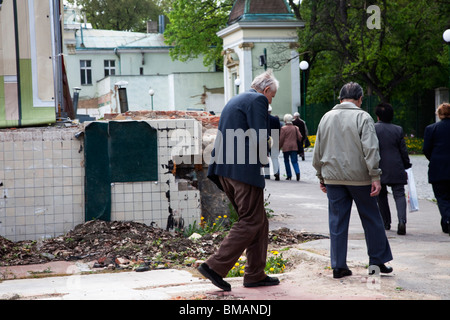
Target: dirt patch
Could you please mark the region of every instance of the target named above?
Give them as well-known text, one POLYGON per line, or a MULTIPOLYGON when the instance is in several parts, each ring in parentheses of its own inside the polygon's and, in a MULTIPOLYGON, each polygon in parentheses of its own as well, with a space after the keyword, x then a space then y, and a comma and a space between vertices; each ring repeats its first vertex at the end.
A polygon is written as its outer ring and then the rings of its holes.
MULTIPOLYGON (((46 263, 50 261, 71 261, 75 260, 98 261, 101 266, 106 266, 111 264, 115 267, 122 263, 132 265, 139 264, 145 262, 154 266, 165 267, 172 267, 176 265, 185 265, 189 262, 205 259, 215 252, 226 235, 226 232, 208 234, 197 240, 191 240, 185 237, 182 233, 166 231, 162 229, 135 222, 110 222, 94 220, 76 226, 73 230, 64 235, 41 241, 26 241, 12 242, 0 236, 0 266, 6 266, 36 264, 46 263)), ((286 228, 270 231, 269 236, 270 244, 278 246, 286 246, 316 239, 324 236, 303 233, 292 231, 286 228)))

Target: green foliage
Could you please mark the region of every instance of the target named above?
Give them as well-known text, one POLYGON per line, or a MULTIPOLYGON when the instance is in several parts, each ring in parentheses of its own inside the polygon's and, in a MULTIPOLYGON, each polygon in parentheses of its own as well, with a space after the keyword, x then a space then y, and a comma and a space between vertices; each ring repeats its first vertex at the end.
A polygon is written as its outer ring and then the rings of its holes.
POLYGON ((353 0, 336 1, 328 0, 303 0, 301 6, 301 15, 305 21, 305 28, 299 31, 301 59, 310 60, 308 87, 308 103, 329 101, 336 98, 343 83, 350 81, 357 81, 366 86, 368 94, 373 93, 379 96, 381 100, 388 101, 394 98, 411 97, 412 93, 447 85, 449 69, 448 60, 444 58, 447 49, 442 40, 442 34, 446 27, 450 8, 436 1, 418 0, 365 1, 353 0), (377 5, 380 9, 380 28, 368 28, 367 21, 372 14, 367 12, 368 5, 377 5))
MULTIPOLYGON (((283 255, 277 251, 271 250, 266 262, 265 273, 268 274, 279 274, 284 272, 287 264, 288 260, 283 258, 283 255)), ((243 256, 241 256, 230 271, 228 273, 226 277, 239 277, 244 276, 245 272, 246 258, 243 256)))
POLYGON ((188 237, 194 233, 198 233, 202 236, 207 234, 211 234, 217 232, 224 232, 229 230, 230 226, 230 221, 227 215, 222 216, 218 216, 214 222, 205 221, 204 217, 201 217, 201 223, 198 225, 196 220, 192 225, 189 225, 183 232, 185 237, 188 237))
POLYGON ((83 7, 83 10, 86 14, 87 19, 95 29, 118 30, 140 32, 146 32, 146 22, 149 20, 158 21, 158 16, 164 13, 164 11, 157 0, 67 0, 68 3, 75 4, 83 7))
POLYGON ((173 46, 170 54, 172 58, 182 61, 186 61, 190 59, 196 58, 200 55, 204 55, 204 65, 209 66, 214 65, 217 61, 221 61, 222 41, 216 34, 221 28, 226 26, 227 20, 234 1, 230 0, 207 0, 203 1, 191 0, 173 0, 171 3, 171 11, 167 14, 171 23, 168 25, 164 34, 167 44, 173 46))

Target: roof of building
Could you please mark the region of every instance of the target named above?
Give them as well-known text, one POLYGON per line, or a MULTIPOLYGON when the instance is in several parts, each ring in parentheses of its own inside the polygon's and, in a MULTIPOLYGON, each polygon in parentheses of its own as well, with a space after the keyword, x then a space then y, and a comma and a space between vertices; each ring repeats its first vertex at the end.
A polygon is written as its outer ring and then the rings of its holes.
POLYGON ((227 24, 230 25, 239 21, 253 21, 257 22, 266 21, 295 21, 297 20, 295 16, 292 12, 288 4, 285 0, 236 0, 231 11, 229 19, 227 24))
POLYGON ((76 38, 76 45, 77 49, 113 49, 118 48, 122 49, 133 48, 150 48, 154 47, 159 48, 163 47, 168 48, 169 46, 164 43, 164 35, 157 33, 144 33, 121 31, 108 30, 88 29, 82 29, 77 31, 76 38))

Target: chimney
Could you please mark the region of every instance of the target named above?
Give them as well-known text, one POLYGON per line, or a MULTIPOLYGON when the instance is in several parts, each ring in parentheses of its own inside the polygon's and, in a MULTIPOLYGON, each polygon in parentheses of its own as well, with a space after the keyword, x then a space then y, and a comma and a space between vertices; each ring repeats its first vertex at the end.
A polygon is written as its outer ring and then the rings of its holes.
POLYGON ((158 23, 155 21, 148 20, 147 23, 147 33, 157 33, 158 31, 158 23))
POLYGON ((165 16, 163 15, 159 15, 159 33, 162 34, 164 33, 165 29, 165 16))

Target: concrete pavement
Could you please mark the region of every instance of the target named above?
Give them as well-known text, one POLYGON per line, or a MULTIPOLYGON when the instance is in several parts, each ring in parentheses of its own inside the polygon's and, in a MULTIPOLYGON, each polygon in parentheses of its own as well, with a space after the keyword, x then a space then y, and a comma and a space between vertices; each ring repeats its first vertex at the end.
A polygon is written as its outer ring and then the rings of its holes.
MULTIPOLYGON (((439 222, 440 217, 436 204, 428 200, 430 190, 420 190, 419 212, 408 213, 407 233, 404 237, 396 234, 396 219, 394 202, 390 196, 393 219, 392 229, 387 232, 394 258, 390 264, 394 269, 393 274, 367 277, 368 260, 363 230, 355 207, 350 223, 348 260, 354 276, 333 280, 329 262, 329 239, 317 240, 291 247, 282 253, 292 264, 287 273, 279 275, 281 282, 280 286, 256 288, 243 288, 241 278, 226 279, 232 284, 232 291, 224 294, 192 269, 176 270, 159 270, 144 272, 124 272, 84 274, 80 272, 90 270, 90 266, 84 263, 56 262, 46 265, 0 268, 0 275, 26 275, 29 270, 45 272, 50 269, 56 276, 34 279, 7 280, 0 283, 0 299, 86 300, 99 299, 104 300, 141 299, 164 300, 176 298, 270 300, 318 299, 450 299, 450 236, 442 233, 439 222)), ((275 215, 270 221, 270 229, 285 227, 295 230, 328 235, 327 198, 320 190, 311 167, 311 154, 307 153, 306 161, 300 161, 302 176, 301 182, 267 180, 266 197, 270 194, 268 207, 274 210, 275 215)), ((418 178, 417 185, 429 187, 423 180, 423 167, 427 162, 413 156, 413 167, 418 178)), ((285 165, 281 164, 282 176, 285 165)))

